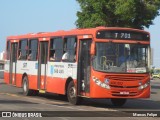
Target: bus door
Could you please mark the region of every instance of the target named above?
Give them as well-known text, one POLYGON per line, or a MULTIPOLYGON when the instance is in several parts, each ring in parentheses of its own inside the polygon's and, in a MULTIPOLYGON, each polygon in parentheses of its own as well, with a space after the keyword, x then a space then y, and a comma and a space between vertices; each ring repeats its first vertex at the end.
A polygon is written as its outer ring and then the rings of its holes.
POLYGON ((81 92, 85 92, 86 93, 90 92, 90 62, 91 64, 90 60, 91 54, 90 56, 90 51, 92 39, 84 39, 80 41, 79 57, 78 60, 78 94, 79 96, 81 92))
POLYGON ((44 42, 40 42, 39 47, 39 51, 38 66, 38 89, 41 90, 45 90, 46 88, 46 82, 47 76, 46 78, 47 72, 47 65, 48 51, 48 42, 44 41, 46 42, 42 41, 44 42))
POLYGON ((10 58, 10 66, 9 70, 10 68, 9 73, 10 73, 9 78, 9 83, 13 85, 16 85, 16 73, 17 59, 17 54, 18 44, 16 41, 15 43, 11 43, 11 47, 10 58))

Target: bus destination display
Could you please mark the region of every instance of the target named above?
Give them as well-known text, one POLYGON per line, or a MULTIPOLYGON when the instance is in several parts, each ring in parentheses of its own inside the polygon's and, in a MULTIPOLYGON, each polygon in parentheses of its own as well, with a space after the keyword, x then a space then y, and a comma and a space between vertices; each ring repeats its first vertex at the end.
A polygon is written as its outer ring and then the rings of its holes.
POLYGON ((145 41, 149 41, 149 34, 142 32, 128 31, 123 31, 119 30, 121 31, 115 30, 105 30, 103 31, 98 31, 96 35, 96 38, 101 39, 112 39, 127 40, 138 40, 142 41, 140 40, 145 41))

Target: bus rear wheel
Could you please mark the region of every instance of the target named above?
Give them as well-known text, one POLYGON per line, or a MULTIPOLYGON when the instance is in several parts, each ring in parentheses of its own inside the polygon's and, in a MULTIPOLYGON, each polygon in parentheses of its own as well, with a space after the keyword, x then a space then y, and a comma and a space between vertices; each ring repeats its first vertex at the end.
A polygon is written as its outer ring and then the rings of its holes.
POLYGON ((76 105, 80 103, 80 99, 77 95, 75 86, 73 81, 70 81, 67 88, 67 96, 68 100, 71 104, 76 105))
POLYGON ((111 99, 111 101, 114 106, 118 106, 118 107, 122 106, 126 103, 127 99, 121 98, 115 98, 111 99))
POLYGON ((29 84, 27 76, 26 75, 23 79, 23 94, 26 96, 30 96, 39 94, 38 93, 38 91, 37 90, 33 90, 29 89, 29 84))

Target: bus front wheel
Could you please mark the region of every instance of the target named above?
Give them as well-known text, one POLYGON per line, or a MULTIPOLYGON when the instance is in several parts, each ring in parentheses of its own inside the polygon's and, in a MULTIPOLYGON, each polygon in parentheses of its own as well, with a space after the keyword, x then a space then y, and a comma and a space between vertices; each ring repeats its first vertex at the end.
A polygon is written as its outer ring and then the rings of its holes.
POLYGON ((121 98, 115 98, 111 99, 111 101, 114 106, 118 106, 118 107, 122 106, 126 103, 127 99, 121 98))
POLYGON ((75 104, 79 104, 80 100, 80 99, 77 95, 75 86, 73 81, 70 81, 67 88, 67 95, 68 101, 72 104, 77 105, 75 104))

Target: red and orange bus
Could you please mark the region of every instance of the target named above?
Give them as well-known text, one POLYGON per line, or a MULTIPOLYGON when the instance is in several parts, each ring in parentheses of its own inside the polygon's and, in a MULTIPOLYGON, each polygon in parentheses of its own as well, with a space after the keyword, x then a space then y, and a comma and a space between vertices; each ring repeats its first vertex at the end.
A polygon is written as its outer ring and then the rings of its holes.
POLYGON ((74 29, 69 31, 65 31, 33 33, 16 36, 8 36, 6 44, 6 54, 4 76, 5 83, 15 85, 13 86, 22 87, 24 95, 33 95, 39 93, 37 92, 52 93, 66 95, 70 103, 74 104, 78 104, 81 98, 85 97, 90 98, 109 98, 114 105, 121 106, 130 98, 146 98, 150 97, 150 77, 149 73, 150 59, 150 34, 146 31, 129 28, 107 27, 96 27, 98 28, 78 29, 74 29))

